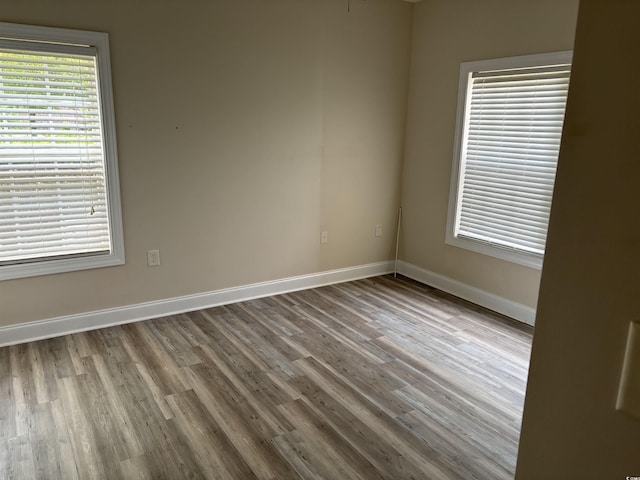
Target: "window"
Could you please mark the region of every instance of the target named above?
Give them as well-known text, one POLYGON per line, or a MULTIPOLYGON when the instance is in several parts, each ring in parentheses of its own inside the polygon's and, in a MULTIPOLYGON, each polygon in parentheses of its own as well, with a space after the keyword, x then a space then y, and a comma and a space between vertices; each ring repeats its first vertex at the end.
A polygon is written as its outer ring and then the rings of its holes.
POLYGON ((115 131, 107 34, 73 30, 0 23, 0 280, 123 264, 124 259, 118 179, 115 131))
POLYGON ((571 51, 465 63, 461 64, 456 135, 453 161, 446 242, 452 245, 537 268, 541 267, 544 253, 550 208, 570 76, 571 51))

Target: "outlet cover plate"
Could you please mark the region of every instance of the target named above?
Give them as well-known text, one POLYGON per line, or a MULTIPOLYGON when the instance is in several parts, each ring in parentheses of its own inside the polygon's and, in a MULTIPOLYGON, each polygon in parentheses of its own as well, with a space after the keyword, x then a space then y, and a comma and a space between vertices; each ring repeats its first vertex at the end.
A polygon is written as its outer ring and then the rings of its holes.
POLYGON ((147 263, 148 267, 159 266, 160 264, 160 255, 159 250, 148 250, 147 253, 147 263))

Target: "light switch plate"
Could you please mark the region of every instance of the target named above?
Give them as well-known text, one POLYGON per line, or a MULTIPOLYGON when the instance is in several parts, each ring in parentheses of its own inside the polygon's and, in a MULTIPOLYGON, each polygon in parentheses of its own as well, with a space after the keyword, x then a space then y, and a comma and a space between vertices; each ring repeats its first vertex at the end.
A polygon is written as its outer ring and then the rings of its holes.
POLYGON ((622 373, 618 394, 616 409, 631 415, 640 420, 640 323, 636 322, 631 322, 629 329, 622 373))

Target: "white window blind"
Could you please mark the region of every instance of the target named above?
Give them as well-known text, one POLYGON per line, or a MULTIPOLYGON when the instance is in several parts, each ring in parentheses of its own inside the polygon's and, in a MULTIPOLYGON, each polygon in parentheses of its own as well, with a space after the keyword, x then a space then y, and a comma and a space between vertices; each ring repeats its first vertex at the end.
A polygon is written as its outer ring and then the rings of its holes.
POLYGON ((110 249, 100 111, 97 93, 96 61, 94 56, 32 52, 0 48, 0 199, 0 262, 18 262, 36 258, 99 252, 108 253, 110 249))
POLYGON ((123 263, 114 134, 109 71, 101 72, 101 66, 108 67, 108 49, 106 34, 0 23, 0 275, 2 279, 119 264, 123 263), (18 38, 7 37, 4 32, 14 32, 18 38), (110 115, 105 119, 105 104, 110 115), (102 90, 107 85, 108 97, 102 90), (100 45, 101 57, 95 44, 100 45))
POLYGON ((460 150, 460 159, 454 237, 480 242, 494 247, 541 258, 544 254, 550 210, 570 76, 570 62, 469 71, 463 132, 460 150))

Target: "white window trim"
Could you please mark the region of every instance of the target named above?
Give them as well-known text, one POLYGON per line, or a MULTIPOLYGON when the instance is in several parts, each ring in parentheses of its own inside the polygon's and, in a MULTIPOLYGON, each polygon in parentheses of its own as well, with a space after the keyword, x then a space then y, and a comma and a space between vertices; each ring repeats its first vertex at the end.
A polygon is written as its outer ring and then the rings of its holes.
POLYGON ((0 280, 5 280, 120 265, 125 263, 117 154, 117 149, 109 47, 109 38, 107 33, 7 23, 0 22, 0 38, 8 39, 38 41, 46 43, 91 46, 95 48, 103 123, 103 138, 105 154, 105 176, 107 183, 107 204, 109 211, 109 225, 111 240, 111 250, 109 254, 90 255, 70 258, 56 259, 6 265, 0 267, 0 280))
POLYGON ((462 63, 460 67, 456 121, 451 178, 445 242, 446 244, 537 269, 542 269, 543 257, 536 255, 500 247, 479 241, 459 237, 454 235, 458 207, 461 199, 462 192, 459 188, 462 160, 466 113, 470 102, 469 76, 474 72, 481 71, 522 68, 567 63, 571 63, 573 52, 569 51, 556 52, 468 62, 462 63))

